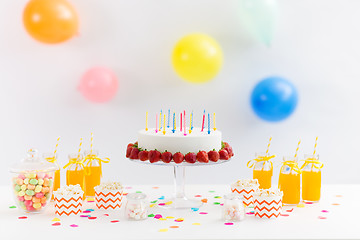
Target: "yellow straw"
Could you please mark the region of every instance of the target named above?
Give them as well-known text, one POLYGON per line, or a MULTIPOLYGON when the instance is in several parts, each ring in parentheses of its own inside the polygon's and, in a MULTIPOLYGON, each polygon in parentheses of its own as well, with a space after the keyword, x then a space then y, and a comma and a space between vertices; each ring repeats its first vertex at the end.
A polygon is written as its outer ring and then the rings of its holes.
POLYGON ((58 136, 57 141, 54 152, 54 158, 56 155, 57 151, 60 139, 60 136, 59 138, 58 136))
POLYGON ((301 141, 302 140, 299 140, 296 150, 294 158, 296 159, 299 148, 301 141))
POLYGON ((313 156, 315 156, 317 145, 318 137, 316 137, 314 149, 313 156))
POLYGON ((213 130, 216 131, 216 126, 215 122, 216 124, 215 117, 215 111, 213 114, 213 126, 214 126, 213 130))
POLYGON ((146 126, 145 130, 148 131, 148 112, 146 112, 146 126))
POLYGON ((93 133, 91 133, 91 149, 90 150, 92 154, 93 151, 93 133))
POLYGON ((80 141, 78 153, 78 158, 80 158, 81 148, 83 139, 81 138, 80 137, 80 141))
POLYGON ((269 149, 272 139, 272 137, 270 137, 267 147, 266 154, 267 157, 268 155, 269 149))
POLYGON ((165 126, 165 122, 166 114, 164 114, 163 117, 163 132, 164 136, 166 132, 165 130, 166 130, 165 126))

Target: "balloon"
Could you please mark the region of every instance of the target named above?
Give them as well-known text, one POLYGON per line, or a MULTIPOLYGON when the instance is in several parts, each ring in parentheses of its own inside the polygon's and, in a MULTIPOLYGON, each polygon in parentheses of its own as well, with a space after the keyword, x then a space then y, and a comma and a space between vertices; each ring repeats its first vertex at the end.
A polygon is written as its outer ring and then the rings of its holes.
POLYGON ((106 102, 112 99, 116 94, 118 87, 118 81, 115 74, 111 70, 101 67, 93 67, 86 72, 81 79, 79 89, 82 93, 84 97, 93 102, 97 102, 99 103, 106 102))
POLYGON ((222 50, 219 45, 214 39, 207 35, 203 34, 191 34, 184 37, 177 42, 173 51, 172 58, 172 63, 175 70, 178 75, 185 80, 189 82, 196 83, 203 83, 208 81, 214 78, 218 73, 222 66, 223 58, 222 50))
POLYGON ((255 35, 258 40, 264 44, 269 47, 272 42, 275 29, 276 22, 276 18, 278 13, 278 5, 276 0, 240 0, 240 17, 243 22, 248 30, 254 35, 255 35))
POLYGON ((280 77, 268 77, 259 82, 255 87, 251 95, 251 104, 254 111, 257 115, 264 120, 269 121, 279 121, 284 119, 291 115, 295 109, 297 105, 298 100, 298 96, 297 91, 295 87, 292 83, 285 79, 280 77))
POLYGON ((78 18, 75 10, 70 3, 65 0, 30 0, 27 4, 24 10, 23 15, 23 22, 26 29, 29 34, 35 39, 41 42, 51 44, 64 42, 74 36, 78 31, 78 18))

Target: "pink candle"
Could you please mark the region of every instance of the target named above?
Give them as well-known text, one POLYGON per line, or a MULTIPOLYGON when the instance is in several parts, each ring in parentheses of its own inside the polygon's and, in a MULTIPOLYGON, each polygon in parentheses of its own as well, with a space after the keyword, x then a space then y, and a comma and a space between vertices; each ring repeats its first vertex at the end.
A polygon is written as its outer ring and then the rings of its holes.
POLYGON ((184 136, 186 136, 186 123, 185 110, 184 111, 184 136))
POLYGON ((182 132, 182 122, 183 124, 182 116, 182 112, 180 115, 180 132, 182 132))
POLYGON ((202 130, 201 131, 205 130, 204 129, 205 117, 205 110, 204 112, 202 122, 202 130))
POLYGON ((158 130, 158 114, 156 114, 156 127, 155 131, 157 134, 158 130))

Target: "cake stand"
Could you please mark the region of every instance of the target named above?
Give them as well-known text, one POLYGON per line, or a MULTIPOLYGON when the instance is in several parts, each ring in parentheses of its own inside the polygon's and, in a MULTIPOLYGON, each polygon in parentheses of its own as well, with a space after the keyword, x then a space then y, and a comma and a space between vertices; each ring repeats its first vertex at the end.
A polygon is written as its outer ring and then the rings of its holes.
POLYGON ((151 163, 147 160, 148 161, 142 161, 138 159, 128 159, 138 163, 152 165, 169 166, 173 166, 174 176, 174 181, 175 189, 173 197, 169 199, 166 199, 166 202, 172 202, 172 204, 160 206, 164 208, 179 209, 197 208, 203 205, 201 201, 189 199, 185 196, 185 168, 193 166, 207 166, 225 163, 230 161, 232 159, 226 160, 219 160, 216 162, 211 162, 205 163, 197 162, 193 164, 185 162, 178 164, 174 163, 176 162, 165 163, 161 161, 153 163, 151 163))

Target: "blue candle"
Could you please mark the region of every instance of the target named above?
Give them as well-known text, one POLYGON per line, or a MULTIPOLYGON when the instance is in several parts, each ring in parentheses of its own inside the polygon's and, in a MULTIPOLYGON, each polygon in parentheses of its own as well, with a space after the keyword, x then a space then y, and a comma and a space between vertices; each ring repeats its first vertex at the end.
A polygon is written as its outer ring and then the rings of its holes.
POLYGON ((174 133, 176 129, 176 125, 174 124, 176 124, 175 120, 176 122, 175 117, 175 111, 173 114, 173 128, 172 132, 174 133))
POLYGON ((208 134, 210 134, 210 115, 208 112, 208 134))
POLYGON ((191 117, 191 124, 190 122, 191 126, 191 130, 193 130, 193 112, 192 110, 191 117))
POLYGON ((167 128, 170 128, 170 109, 168 109, 168 119, 167 128))
POLYGON ((162 109, 160 112, 160 123, 159 130, 161 131, 163 123, 162 125, 162 123, 163 119, 162 121, 162 109))

